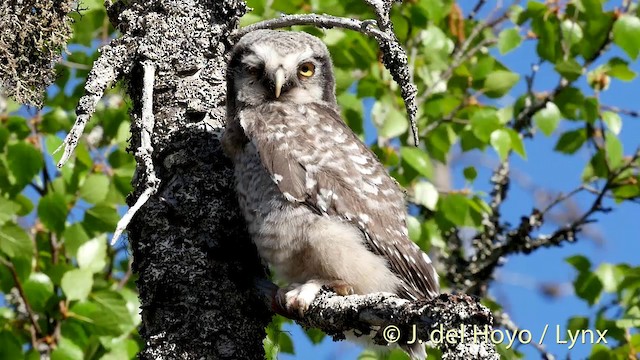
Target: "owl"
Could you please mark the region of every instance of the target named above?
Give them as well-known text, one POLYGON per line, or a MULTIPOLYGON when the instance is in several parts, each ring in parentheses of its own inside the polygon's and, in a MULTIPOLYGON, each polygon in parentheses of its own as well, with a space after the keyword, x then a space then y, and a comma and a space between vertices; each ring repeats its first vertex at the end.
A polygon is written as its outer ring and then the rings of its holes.
MULTIPOLYGON (((379 161, 343 121, 335 97, 335 81, 331 59, 327 48, 319 39, 306 33, 268 30, 259 30, 244 35, 231 51, 227 72, 227 126, 222 141, 225 153, 233 160, 238 198, 250 234, 261 256, 271 267, 279 278, 292 284, 279 292, 278 298, 283 307, 303 315, 322 287, 327 286, 342 295, 389 292, 410 300, 432 298, 439 293, 438 277, 428 256, 408 237, 404 194, 379 161)), ((410 350, 424 359, 424 347, 410 350)))

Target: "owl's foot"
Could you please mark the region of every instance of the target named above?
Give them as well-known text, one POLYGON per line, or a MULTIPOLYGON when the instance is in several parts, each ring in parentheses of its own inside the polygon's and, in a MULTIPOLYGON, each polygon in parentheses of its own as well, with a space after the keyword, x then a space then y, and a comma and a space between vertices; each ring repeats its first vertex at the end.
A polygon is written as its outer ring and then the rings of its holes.
POLYGON ((354 293, 352 286, 341 280, 311 280, 303 284, 292 284, 285 288, 279 289, 276 298, 281 308, 292 314, 296 312, 301 317, 302 317, 318 294, 323 287, 326 287, 337 294, 343 296, 350 295, 354 293))

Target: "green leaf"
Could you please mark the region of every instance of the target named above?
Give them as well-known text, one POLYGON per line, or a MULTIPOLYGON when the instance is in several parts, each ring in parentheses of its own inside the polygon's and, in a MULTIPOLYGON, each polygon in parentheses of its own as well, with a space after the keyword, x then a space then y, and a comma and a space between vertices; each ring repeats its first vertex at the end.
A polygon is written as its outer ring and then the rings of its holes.
POLYGON ((134 326, 133 320, 127 307, 127 304, 121 295, 113 291, 104 290, 95 293, 91 295, 92 302, 98 305, 98 312, 90 314, 90 318, 94 321, 94 325, 98 328, 98 333, 106 335, 119 335, 127 331, 133 330, 134 326))
POLYGON ((0 359, 22 359, 22 347, 20 342, 12 332, 6 331, 0 331, 0 359))
POLYGON ((93 275, 91 271, 83 269, 75 269, 65 273, 62 278, 61 283, 61 287, 66 296, 68 301, 77 300, 83 301, 88 297, 93 285, 93 275))
POLYGON ((57 136, 52 134, 50 134, 45 137, 45 145, 47 152, 52 158, 55 163, 59 163, 58 162, 61 158, 63 154, 63 151, 60 151, 54 154, 53 153, 63 142, 64 141, 57 136))
POLYGON ((525 160, 527 159, 527 156, 523 141, 521 134, 510 128, 505 129, 507 130, 510 136, 511 140, 512 149, 525 160))
POLYGON ((420 221, 416 218, 414 216, 408 215, 406 220, 408 229, 409 237, 412 241, 417 242, 420 240, 422 229, 420 221))
POLYGON ((4 225, 0 228, 0 251, 9 256, 10 258, 17 257, 32 258, 34 250, 32 239, 27 234, 24 229, 13 223, 9 222, 4 225))
POLYGON ((4 198, 4 197, 0 196, 0 225, 4 225, 8 221, 13 219, 20 208, 20 206, 14 202, 4 198))
POLYGON ((79 195, 85 200, 90 203, 95 204, 99 203, 105 200, 108 193, 110 181, 109 178, 104 174, 99 173, 88 175, 79 191, 79 195))
POLYGON ((430 158, 425 152, 418 148, 414 147, 401 147, 400 152, 403 160, 419 173, 427 178, 431 178, 433 175, 433 169, 430 158))
POLYGON ((565 259, 565 261, 571 265, 577 270, 581 272, 589 271, 591 267, 591 264, 589 260, 585 257, 581 255, 575 255, 565 259))
POLYGON ((282 353, 290 354, 294 354, 294 347, 293 342, 291 338, 288 333, 284 332, 280 332, 278 335, 278 343, 279 351, 282 353))
POLYGON ((582 74, 583 69, 582 65, 578 63, 575 59, 571 58, 558 62, 555 66, 555 70, 559 73, 565 78, 570 81, 573 81, 579 78, 582 74))
POLYGON ((50 192, 41 198, 38 204, 38 215, 43 224, 49 229, 57 233, 62 233, 65 227, 65 223, 68 212, 68 208, 63 194, 56 192, 50 192))
POLYGON ((498 37, 498 48, 501 54, 505 54, 514 49, 518 47, 522 43, 522 38, 519 33, 519 30, 515 28, 505 29, 505 30, 501 31, 498 37))
POLYGON ((634 15, 624 14, 614 23, 613 30, 613 39, 614 43, 624 50, 632 59, 636 59, 640 50, 640 19, 634 15))
POLYGON ((610 131, 615 135, 617 135, 620 133, 622 126, 622 120, 620 116, 616 113, 611 111, 604 111, 602 114, 602 118, 605 123, 610 131))
POLYGON ((9 145, 7 151, 7 156, 8 168, 15 177, 18 186, 21 188, 25 186, 38 174, 42 167, 43 163, 43 159, 41 153, 32 145, 24 141, 11 145, 9 145))
POLYGON ((580 317, 576 316, 571 318, 567 321, 567 331, 571 331, 572 334, 579 333, 579 331, 581 331, 589 328, 589 319, 586 317, 580 317))
POLYGON ((559 123, 561 118, 561 114, 559 109, 555 103, 551 102, 546 102, 545 108, 541 109, 534 114, 533 119, 534 122, 540 129, 545 135, 550 136, 554 132, 557 127, 559 123))
POLYGON ((466 180, 472 182, 476 179, 477 175, 477 171, 475 167, 471 166, 464 168, 463 173, 466 180))
POLYGON ((604 291, 613 293, 617 291, 619 284, 624 280, 625 274, 623 269, 615 265, 607 263, 602 263, 595 271, 595 273, 598 277, 603 285, 604 291))
POLYGON ((58 343, 56 349, 52 352, 51 357, 52 360, 84 360, 84 355, 83 350, 71 340, 64 337, 62 337, 58 343))
POLYGON ((106 239, 104 235, 100 236, 83 243, 77 250, 77 260, 79 268, 87 270, 93 273, 97 273, 103 270, 106 265, 106 249, 107 251, 106 239))
POLYGON ((426 208, 433 211, 436 207, 438 201, 439 195, 437 189, 431 183, 422 181, 415 184, 413 189, 414 191, 414 199, 416 204, 422 205, 426 208))
POLYGON ((577 278, 574 282, 574 287, 576 295, 585 300, 591 305, 595 304, 600 296, 603 289, 603 285, 599 278, 592 272, 588 271, 584 271, 579 274, 577 278))
POLYGON ((86 211, 84 220, 85 228, 90 234, 97 233, 111 232, 115 230, 116 225, 120 218, 116 210, 113 206, 99 204, 86 211))
POLYGON ((579 130, 574 130, 563 133, 555 146, 554 150, 567 154, 572 154, 576 152, 585 142, 587 138, 585 129, 577 129, 579 130))
POLYGON ((19 216, 25 216, 32 212, 34 206, 32 202, 28 197, 23 194, 17 194, 13 200, 16 203, 20 206, 18 211, 17 214, 19 216))
POLYGON ((610 59, 606 66, 607 70, 607 74, 623 81, 632 81, 636 76, 635 72, 629 68, 628 63, 624 60, 617 57, 610 59))
POLYGON ((579 24, 569 19, 565 19, 560 24, 561 28, 561 32, 563 41, 570 46, 579 43, 583 38, 583 33, 582 29, 579 24))
POLYGON ((23 285, 23 289, 30 304, 33 309, 38 312, 43 312, 47 301, 54 295, 54 286, 52 281, 46 274, 37 272, 35 273, 31 273, 28 280, 23 285))
POLYGON ((42 117, 42 121, 40 124, 40 130, 46 133, 54 134, 58 131, 68 129, 70 125, 70 116, 65 110, 58 106, 51 111, 47 113, 42 117))
POLYGON ((606 155, 608 163, 611 168, 615 168, 621 165, 623 161, 624 153, 623 149, 623 145, 619 139, 611 132, 607 132, 605 146, 606 155))
POLYGON ((319 344, 326 336, 327 335, 323 332, 315 328, 311 328, 309 329, 305 329, 305 332, 310 341, 315 345, 319 344))
POLYGON ((546 10, 544 13, 535 17, 532 21, 532 29, 538 37, 536 50, 540 57, 553 63, 555 63, 562 54, 561 42, 560 40, 561 34, 560 23, 556 15, 546 10))
POLYGON ((474 135, 479 139, 486 143, 489 142, 492 132, 497 129, 502 127, 501 123, 496 110, 487 108, 488 109, 481 109, 473 113, 470 122, 472 129, 474 135))
POLYGON ((408 121, 404 114, 394 108, 391 104, 378 101, 373 105, 371 117, 373 122, 377 127, 378 129, 379 136, 386 138, 392 138, 404 134, 408 128, 408 121))
POLYGON ((468 199, 464 196, 459 194, 452 194, 443 197, 440 201, 439 211, 451 222, 456 225, 464 225, 469 209, 468 199))
POLYGON ((91 238, 89 236, 85 231, 80 223, 75 223, 75 224, 68 226, 64 231, 62 238, 64 242, 66 254, 69 258, 76 257, 77 252, 79 247, 91 238))
POLYGON ((484 86, 485 94, 490 97, 495 98, 500 97, 507 93, 519 80, 520 76, 518 74, 505 70, 498 70, 489 74, 486 78, 484 82, 484 86))
POLYGON ((504 129, 499 129, 494 131, 491 135, 490 142, 492 146, 496 151, 502 160, 506 159, 512 147, 511 137, 508 131, 504 129))

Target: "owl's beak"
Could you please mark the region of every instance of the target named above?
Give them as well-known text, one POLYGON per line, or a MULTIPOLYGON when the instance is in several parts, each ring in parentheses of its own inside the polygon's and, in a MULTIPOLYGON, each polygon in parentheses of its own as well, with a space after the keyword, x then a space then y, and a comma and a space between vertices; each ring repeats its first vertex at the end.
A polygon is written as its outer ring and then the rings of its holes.
POLYGON ((275 73, 275 98, 279 98, 283 86, 285 82, 285 74, 284 69, 280 68, 278 68, 275 73))

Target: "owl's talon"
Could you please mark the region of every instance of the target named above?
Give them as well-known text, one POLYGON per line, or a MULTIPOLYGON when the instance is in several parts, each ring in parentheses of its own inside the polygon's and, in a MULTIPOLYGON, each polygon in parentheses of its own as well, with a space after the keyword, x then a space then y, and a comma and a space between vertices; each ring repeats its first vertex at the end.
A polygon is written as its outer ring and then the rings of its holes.
POLYGON ((340 280, 335 280, 324 285, 326 286, 332 291, 341 296, 353 295, 354 294, 354 290, 352 286, 344 281, 340 280))
POLYGON ((347 283, 341 280, 326 281, 316 280, 312 280, 302 284, 292 284, 288 287, 279 289, 276 296, 279 306, 291 314, 297 313, 302 318, 320 291, 325 286, 337 294, 342 296, 354 294, 353 287, 347 283))
POLYGON ((308 308, 322 288, 322 283, 315 281, 310 281, 304 284, 293 284, 285 288, 279 290, 277 295, 278 301, 281 307, 291 314, 297 313, 301 318, 308 309, 308 308))

